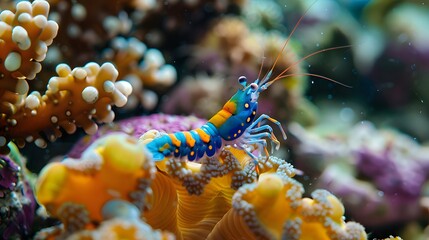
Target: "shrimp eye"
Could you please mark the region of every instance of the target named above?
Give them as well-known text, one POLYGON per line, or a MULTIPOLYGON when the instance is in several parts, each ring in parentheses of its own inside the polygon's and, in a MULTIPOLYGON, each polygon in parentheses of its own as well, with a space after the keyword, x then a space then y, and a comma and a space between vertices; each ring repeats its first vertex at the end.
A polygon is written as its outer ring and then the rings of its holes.
POLYGON ((255 83, 251 83, 250 86, 251 89, 255 91, 256 90, 258 89, 258 85, 255 83))
POLYGON ((247 78, 244 76, 240 76, 238 79, 238 81, 241 85, 245 87, 247 83, 247 78))

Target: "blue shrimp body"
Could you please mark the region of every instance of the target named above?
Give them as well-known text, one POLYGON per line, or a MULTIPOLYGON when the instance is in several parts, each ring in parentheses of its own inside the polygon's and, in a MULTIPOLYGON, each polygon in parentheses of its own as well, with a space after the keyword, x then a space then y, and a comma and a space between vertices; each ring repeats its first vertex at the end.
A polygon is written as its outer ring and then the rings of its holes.
POLYGON ((172 156, 177 157, 187 157, 188 160, 193 161, 201 158, 205 155, 210 157, 216 154, 222 146, 222 140, 216 127, 212 124, 208 122, 198 129, 184 132, 178 132, 170 134, 163 134, 146 145, 146 148, 152 153, 153 161, 161 161, 166 157, 172 156))
MULTIPOLYGON (((267 81, 260 86, 258 86, 259 79, 248 85, 246 77, 239 77, 239 83, 244 87, 236 92, 220 111, 211 118, 200 128, 189 131, 179 132, 168 134, 161 134, 150 142, 146 146, 155 161, 161 161, 166 157, 185 157, 191 161, 197 160, 205 156, 211 157, 218 153, 221 148, 227 144, 246 150, 249 155, 256 159, 247 149, 248 145, 255 144, 266 150, 266 140, 263 138, 270 138, 274 143, 278 145, 278 141, 272 133, 271 127, 267 126, 260 127, 255 125, 266 119, 279 125, 285 138, 284 132, 279 122, 265 115, 261 116, 255 120, 256 113, 258 105, 257 101, 259 96, 259 92, 265 90, 267 81)), ((268 80, 269 74, 266 78, 268 80)))
POLYGON ((258 103, 256 101, 252 101, 252 89, 247 89, 243 90, 238 90, 217 114, 214 115, 208 122, 216 126, 222 139, 227 141, 231 141, 239 138, 252 123, 256 115, 258 103))

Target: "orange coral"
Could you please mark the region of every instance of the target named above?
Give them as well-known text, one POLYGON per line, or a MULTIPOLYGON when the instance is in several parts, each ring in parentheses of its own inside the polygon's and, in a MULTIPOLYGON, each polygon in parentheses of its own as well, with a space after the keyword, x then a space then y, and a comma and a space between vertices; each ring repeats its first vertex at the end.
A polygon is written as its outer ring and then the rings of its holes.
MULTIPOLYGON (((175 233, 178 239, 204 239, 212 230, 215 225, 231 207, 231 199, 236 189, 246 183, 252 182, 256 180, 256 175, 253 167, 246 165, 250 159, 246 156, 241 163, 230 151, 223 151, 218 159, 205 160, 201 163, 184 162, 178 163, 173 160, 169 160, 156 164, 159 170, 153 183, 152 187, 154 195, 154 199, 152 207, 143 213, 149 224, 155 228, 163 229, 175 233)), ((233 149, 234 153, 238 155, 246 153, 233 149)))
POLYGON ((124 81, 115 82, 119 73, 111 63, 105 63, 101 67, 95 63, 88 63, 85 67, 72 69, 64 63, 57 66, 58 77, 52 77, 48 84, 48 89, 44 95, 35 91, 28 95, 29 87, 26 81, 34 78, 41 69, 40 61, 44 60, 47 52, 47 48, 52 42, 58 31, 58 26, 56 22, 47 19, 49 11, 49 3, 43 0, 37 0, 32 3, 24 1, 17 3, 15 13, 8 10, 2 11, 0 15, 0 97, 2 101, 0 105, 0 151, 4 152, 8 151, 7 143, 14 140, 20 148, 24 146, 26 141, 33 142, 40 147, 46 147, 46 140, 53 141, 62 135, 60 128, 64 129, 67 133, 73 133, 77 127, 83 127, 87 133, 93 133, 98 129, 93 119, 103 122, 113 122, 114 115, 110 105, 123 106, 127 101, 127 97, 132 91, 131 85, 124 81))
POLYGON ((300 198, 303 191, 302 185, 290 178, 277 174, 269 173, 265 173, 260 176, 258 183, 251 184, 244 186, 237 191, 233 198, 233 207, 216 226, 207 239, 236 238, 244 237, 250 239, 366 239, 366 234, 363 227, 359 224, 354 222, 349 222, 345 223, 343 217, 344 211, 344 207, 336 197, 324 190, 318 190, 313 193, 313 199, 307 198, 300 198))
POLYGON ((113 239, 127 239, 131 240, 150 239, 175 239, 173 234, 165 232, 154 230, 146 223, 140 219, 140 212, 138 208, 128 202, 120 200, 112 200, 105 204, 103 208, 103 216, 106 220, 102 222, 100 226, 93 230, 88 230, 80 231, 71 235, 68 239, 73 240, 81 239, 92 240, 101 239, 99 240, 113 239))
POLYGON ((167 88, 176 82, 177 76, 176 69, 171 65, 165 63, 165 59, 160 51, 156 49, 147 49, 146 45, 136 38, 132 38, 126 39, 122 37, 115 37, 112 42, 112 47, 105 50, 104 51, 105 58, 110 61, 115 62, 120 74, 119 77, 128 81, 133 87, 133 93, 130 97, 126 108, 135 108, 138 103, 142 105, 147 109, 153 109, 158 101, 157 96, 152 90, 148 90, 147 87, 158 90, 167 88))
POLYGON ((102 221, 102 208, 105 203, 113 199, 123 199, 134 203, 142 209, 144 201, 150 203, 151 191, 148 187, 154 177, 155 171, 153 163, 144 157, 143 148, 134 138, 121 134, 113 134, 97 141, 90 148, 85 151, 80 160, 72 159, 66 159, 60 163, 52 163, 46 166, 39 176, 36 189, 36 196, 39 203, 43 204, 52 216, 60 218, 64 224, 67 233, 82 229, 93 223, 102 221))
POLYGON ((3 116, 0 122, 2 127, 0 131, 2 138, 0 142, 2 147, 6 147, 6 143, 10 140, 14 140, 21 148, 26 142, 24 141, 34 142, 40 147, 46 146, 45 136, 49 141, 53 141, 62 134, 60 127, 64 129, 67 133, 73 133, 77 127, 83 127, 87 133, 94 133, 97 129, 97 125, 93 122, 92 118, 102 122, 110 122, 114 119, 114 114, 110 107, 111 103, 121 107, 127 102, 127 97, 131 91, 131 87, 127 82, 123 81, 115 82, 118 73, 112 64, 106 63, 101 66, 95 63, 89 63, 84 67, 71 70, 68 65, 62 64, 57 66, 57 72, 59 76, 51 78, 48 84, 48 89, 42 97, 38 92, 34 92, 27 96, 24 101, 24 107, 20 108, 18 112, 8 117, 3 116))
POLYGON ((17 4, 15 13, 6 9, 0 13, 0 57, 1 61, 0 68, 0 94, 2 101, 0 108, 0 113, 9 115, 16 113, 18 109, 23 103, 23 99, 28 91, 29 87, 26 79, 30 80, 35 78, 36 73, 40 72, 41 68, 40 62, 46 57, 47 49, 56 35, 58 30, 58 26, 56 22, 47 19, 49 8, 49 4, 45 1, 37 0, 32 3, 23 1, 17 4))

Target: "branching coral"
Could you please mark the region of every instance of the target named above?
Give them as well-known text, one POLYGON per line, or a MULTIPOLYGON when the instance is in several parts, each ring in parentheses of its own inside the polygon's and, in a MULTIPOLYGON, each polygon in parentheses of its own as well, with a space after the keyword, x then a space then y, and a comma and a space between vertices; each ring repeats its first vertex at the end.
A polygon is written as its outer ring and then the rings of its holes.
MULTIPOLYGON (((28 2, 21 2, 17 4, 15 13, 8 10, 2 11, 0 15, 0 46, 1 50, 0 55, 1 62, 0 67, 0 72, 1 76, 0 81, 0 93, 2 101, 0 108, 1 115, 10 115, 16 113, 22 105, 29 88, 26 79, 34 79, 36 74, 41 71, 41 65, 39 62, 45 58, 47 52, 47 48, 52 42, 58 31, 58 26, 56 22, 47 20, 49 9, 49 4, 45 1, 37 0, 31 4, 28 2)), ((4 138, 1 145, 4 146, 6 142, 4 138)))
POLYGON ((95 63, 88 63, 85 67, 72 69, 66 64, 59 64, 56 69, 58 77, 53 77, 49 80, 48 89, 43 96, 38 91, 27 95, 29 90, 26 80, 34 78, 41 69, 40 61, 45 58, 47 51, 47 46, 51 44, 58 30, 58 26, 56 22, 46 19, 49 11, 49 5, 46 1, 38 0, 31 3, 23 1, 17 4, 16 13, 6 10, 0 14, 0 42, 2 50, 0 54, 1 63, 0 95, 3 103, 0 109, 0 150, 7 151, 7 142, 14 141, 21 147, 27 142, 35 142, 38 147, 46 147, 46 140, 53 141, 62 135, 60 128, 64 129, 67 133, 73 133, 77 127, 83 127, 88 134, 96 131, 97 126, 92 119, 104 122, 112 122, 114 115, 110 105, 124 106, 131 91, 131 87, 129 83, 123 81, 115 82, 118 75, 117 69, 110 63, 106 63, 101 66, 95 63))
POLYGON ((131 92, 131 87, 128 83, 123 81, 115 82, 117 74, 116 70, 110 62, 100 66, 95 63, 89 63, 83 68, 76 68, 72 70, 67 65, 62 64, 57 67, 58 77, 53 77, 49 82, 47 92, 42 96, 38 92, 34 92, 27 96, 24 101, 24 105, 14 114, 10 116, 4 116, 1 122, 2 148, 6 147, 6 143, 10 140, 15 141, 18 145, 22 147, 26 141, 32 142, 33 141, 40 147, 46 147, 46 140, 53 141, 62 134, 60 127, 64 129, 67 133, 73 133, 77 127, 83 127, 87 133, 95 133, 97 126, 92 119, 93 118, 102 122, 111 122, 115 116, 111 108, 111 103, 121 107, 126 103, 127 97, 131 92))
POLYGON ((144 43, 135 38, 126 39, 122 37, 118 37, 112 40, 112 47, 104 50, 105 58, 110 61, 115 62, 120 74, 119 77, 124 79, 131 83, 133 87, 133 92, 126 107, 134 109, 138 103, 139 104, 150 110, 154 108, 158 102, 157 95, 152 90, 148 90, 148 87, 154 89, 160 90, 169 87, 176 82, 177 74, 175 68, 171 65, 165 63, 165 60, 162 54, 159 50, 152 48, 148 49, 144 43))

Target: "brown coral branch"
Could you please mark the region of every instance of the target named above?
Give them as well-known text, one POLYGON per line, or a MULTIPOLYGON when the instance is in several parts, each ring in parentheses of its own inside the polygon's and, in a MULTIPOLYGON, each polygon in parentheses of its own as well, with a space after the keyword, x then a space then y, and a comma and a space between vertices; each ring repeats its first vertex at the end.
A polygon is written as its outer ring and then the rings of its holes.
POLYGON ((46 57, 47 48, 52 42, 58 31, 58 25, 55 21, 47 20, 49 9, 49 4, 45 1, 41 0, 37 0, 32 3, 23 1, 16 4, 16 12, 5 10, 0 13, 0 90, 1 103, 0 110, 0 114, 10 115, 16 113, 23 103, 23 99, 27 93, 29 88, 28 84, 26 80, 34 79, 36 74, 41 71, 41 66, 40 62, 46 57))
POLYGON ((12 141, 16 142, 20 147, 24 146, 25 141, 34 142, 38 147, 46 147, 46 140, 53 141, 62 135, 61 128, 65 130, 69 134, 74 132, 77 127, 82 127, 87 134, 95 133, 97 126, 93 119, 102 122, 111 122, 115 116, 110 105, 122 106, 126 103, 127 97, 131 92, 131 88, 130 84, 124 81, 115 82, 118 74, 114 66, 110 63, 106 63, 101 66, 95 63, 89 63, 84 67, 71 70, 69 66, 65 64, 60 64, 56 69, 58 76, 50 79, 46 93, 42 96, 37 92, 31 93, 25 100, 24 107, 20 108, 17 113, 10 116, 3 115, 0 120, 0 147, 5 149, 7 142, 12 141))

